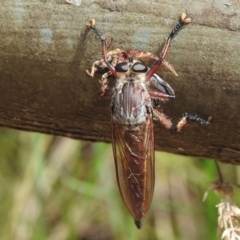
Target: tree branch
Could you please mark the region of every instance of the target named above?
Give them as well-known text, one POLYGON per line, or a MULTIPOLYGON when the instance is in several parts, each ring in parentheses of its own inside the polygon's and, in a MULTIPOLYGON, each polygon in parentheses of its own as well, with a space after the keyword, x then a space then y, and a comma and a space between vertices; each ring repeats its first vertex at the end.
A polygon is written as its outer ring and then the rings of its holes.
POLYGON ((82 5, 78 7, 66 4, 64 0, 40 1, 25 1, 14 4, 10 1, 5 1, 1 4, 0 13, 2 17, 0 21, 0 78, 1 82, 0 95, 0 126, 40 132, 96 141, 111 141, 109 104, 111 100, 99 98, 98 93, 99 86, 98 77, 92 79, 85 73, 85 69, 91 67, 92 63, 101 58, 101 46, 93 33, 86 30, 85 25, 92 17, 96 18, 98 27, 105 36, 115 38, 111 49, 120 48, 125 50, 130 48, 157 54, 163 45, 165 38, 174 26, 182 12, 187 12, 192 19, 192 23, 177 36, 173 42, 166 60, 173 65, 179 76, 175 77, 163 67, 159 71, 160 76, 174 88, 176 95, 176 100, 162 105, 164 113, 171 117, 176 124, 183 112, 213 117, 213 122, 208 127, 190 123, 179 133, 171 133, 155 122, 155 137, 156 149, 180 154, 209 157, 225 162, 230 162, 236 164, 240 162, 240 126, 239 108, 240 84, 239 77, 240 53, 239 36, 240 4, 235 1, 227 5, 217 1, 200 1, 174 1, 170 4, 166 1, 117 1, 83 1, 82 5))

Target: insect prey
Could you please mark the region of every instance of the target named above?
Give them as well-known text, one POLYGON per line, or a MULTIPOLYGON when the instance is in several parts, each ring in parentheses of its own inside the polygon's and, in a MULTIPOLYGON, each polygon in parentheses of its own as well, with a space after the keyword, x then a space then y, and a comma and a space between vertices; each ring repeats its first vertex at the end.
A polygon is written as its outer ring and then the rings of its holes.
POLYGON ((182 28, 192 21, 183 12, 178 22, 169 35, 159 56, 150 53, 133 50, 124 51, 120 49, 108 51, 113 39, 106 40, 96 27, 94 19, 90 21, 87 27, 93 30, 102 43, 102 59, 94 62, 90 70, 86 70, 89 75, 93 77, 95 73, 102 72, 103 74, 100 81, 100 96, 111 97, 110 112, 111 110, 112 143, 118 186, 123 200, 127 208, 133 217, 137 227, 141 228, 142 224, 142 220, 150 208, 154 190, 155 178, 153 117, 157 119, 168 129, 180 131, 188 120, 196 121, 202 124, 207 124, 210 122, 195 115, 185 114, 176 126, 172 124, 172 122, 159 108, 160 102, 169 100, 175 98, 175 93, 171 86, 159 76, 156 73, 160 66, 165 65, 175 76, 177 74, 174 69, 165 59, 167 53, 172 40, 182 28), (117 80, 115 86, 111 89, 108 88, 108 83, 111 75, 117 80), (151 67, 146 66, 142 61, 151 59, 155 61, 151 67))

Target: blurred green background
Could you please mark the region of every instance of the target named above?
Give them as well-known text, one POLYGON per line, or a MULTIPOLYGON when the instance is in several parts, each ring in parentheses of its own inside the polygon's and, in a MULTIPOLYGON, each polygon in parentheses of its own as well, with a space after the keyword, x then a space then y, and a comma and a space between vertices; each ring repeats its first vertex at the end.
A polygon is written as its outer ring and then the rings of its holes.
MULTIPOLYGON (((199 159, 170 154, 162 152, 156 152, 156 176, 155 191, 151 208, 145 219, 142 229, 138 230, 135 226, 132 218, 123 205, 117 186, 112 151, 110 144, 81 141, 35 133, 26 132, 1 128, 0 133, 0 179, 1 183, 0 194, 0 239, 9 240, 15 239, 20 240, 97 240, 101 239, 112 240, 119 239, 136 240, 158 239, 177 240, 220 239, 220 236, 216 236, 217 228, 217 210, 215 205, 221 200, 211 191, 206 201, 202 202, 203 194, 211 183, 217 178, 217 174, 214 161, 207 159, 199 159)), ((226 182, 238 183, 239 167, 228 165, 220 165, 226 182)))

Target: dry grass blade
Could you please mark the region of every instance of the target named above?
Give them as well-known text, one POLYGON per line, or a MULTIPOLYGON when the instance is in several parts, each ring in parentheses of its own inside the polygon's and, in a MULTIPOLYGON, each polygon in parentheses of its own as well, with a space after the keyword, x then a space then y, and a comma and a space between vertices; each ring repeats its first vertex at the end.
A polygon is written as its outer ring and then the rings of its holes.
MULTIPOLYGON (((223 181, 223 179, 219 166, 217 162, 215 162, 216 164, 217 169, 219 177, 219 178, 210 185, 204 195, 203 200, 205 200, 210 190, 214 191, 217 195, 221 197, 221 202, 215 206, 218 208, 218 232, 219 234, 222 230, 222 234, 221 239, 228 240, 240 240, 240 226, 239 222, 240 218, 240 210, 234 202, 234 195, 233 186, 235 185, 230 185, 230 184, 223 181)), ((237 185, 237 189, 239 189, 237 185)))

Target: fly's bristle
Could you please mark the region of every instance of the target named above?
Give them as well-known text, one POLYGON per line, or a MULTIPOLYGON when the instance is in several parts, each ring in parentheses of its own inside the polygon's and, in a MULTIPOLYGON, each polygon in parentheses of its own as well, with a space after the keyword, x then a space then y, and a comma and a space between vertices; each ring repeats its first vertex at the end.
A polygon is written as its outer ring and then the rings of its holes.
POLYGON ((135 224, 139 230, 140 228, 141 230, 142 225, 142 221, 140 220, 135 220, 135 224))

